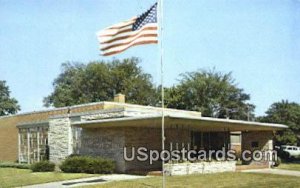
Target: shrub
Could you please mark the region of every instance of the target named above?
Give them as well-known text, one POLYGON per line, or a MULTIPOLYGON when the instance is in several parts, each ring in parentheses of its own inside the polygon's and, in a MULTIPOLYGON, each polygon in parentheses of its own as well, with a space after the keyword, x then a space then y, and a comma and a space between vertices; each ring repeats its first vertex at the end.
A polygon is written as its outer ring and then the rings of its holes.
POLYGON ((0 162, 0 168, 12 168, 25 169, 29 169, 30 167, 30 165, 26 164, 19 163, 7 162, 0 162))
POLYGON ((60 166, 60 169, 64 172, 76 173, 80 173, 84 172, 86 167, 88 164, 89 159, 87 157, 81 156, 71 156, 64 160, 60 166))
POLYGON ((55 164, 51 162, 47 161, 41 161, 39 162, 33 163, 30 167, 30 169, 34 172, 50 172, 54 171, 55 167, 55 164))
POLYGON ((97 157, 99 158, 94 158, 92 162, 92 163, 90 170, 94 172, 92 173, 99 173, 97 174, 101 173, 106 174, 113 173, 115 166, 114 162, 110 160, 101 158, 97 157))
POLYGON ((100 157, 80 156, 71 156, 64 160, 60 166, 60 168, 63 172, 72 173, 83 173, 100 174, 104 174, 111 173, 114 171, 115 165, 113 161, 108 159, 105 159, 100 157))

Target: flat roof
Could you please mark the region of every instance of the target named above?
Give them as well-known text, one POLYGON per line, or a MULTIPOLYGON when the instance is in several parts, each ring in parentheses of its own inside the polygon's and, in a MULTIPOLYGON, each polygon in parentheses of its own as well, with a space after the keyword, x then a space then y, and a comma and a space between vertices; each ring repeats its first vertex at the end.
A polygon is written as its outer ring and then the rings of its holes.
MULTIPOLYGON (((268 123, 264 123, 249 121, 236 120, 215 118, 205 117, 185 117, 181 115, 175 115, 174 114, 165 116, 165 128, 186 128, 194 130, 211 131, 271 131, 284 129, 289 127, 285 126, 287 125, 268 123)), ((71 125, 78 126, 84 128, 91 128, 114 127, 150 127, 154 128, 161 127, 161 122, 162 116, 158 115, 147 115, 149 116, 132 117, 128 117, 108 119, 96 120, 91 121, 75 122, 71 125)))
MULTIPOLYGON (((70 110, 70 114, 71 116, 81 114, 86 112, 90 112, 91 111, 79 112, 81 113, 76 112, 72 112, 72 110, 77 108, 93 106, 100 105, 111 105, 116 107, 117 108, 124 108, 147 111, 159 112, 163 111, 161 107, 148 106, 135 104, 125 103, 124 103, 109 101, 102 101, 100 102, 95 102, 82 104, 70 106, 54 108, 52 108, 41 110, 29 112, 24 112, 15 114, 11 114, 3 116, 0 116, 0 120, 1 119, 9 117, 20 116, 35 114, 51 112, 55 111, 66 110, 70 110)), ((201 116, 201 112, 194 111, 184 110, 169 108, 164 108, 164 112, 185 113, 201 116)), ((111 110, 115 108, 110 108, 112 109, 100 109, 103 110, 111 110)), ((61 116, 59 115, 53 115, 52 117, 61 116)))
MULTIPOLYGON (((100 109, 96 111, 86 111, 78 113, 72 112, 67 116, 78 116, 86 114, 86 115, 98 113, 111 113, 117 111, 124 110, 124 117, 114 117, 107 119, 80 121, 73 122, 72 125, 87 128, 114 127, 161 127, 162 112, 163 108, 159 107, 147 106, 132 104, 115 102, 98 102, 94 103, 89 103, 68 107, 58 108, 27 113, 12 115, 13 116, 32 114, 66 109, 74 109, 80 107, 103 104, 102 105, 114 106, 112 108, 104 109, 100 109)), ((179 126, 192 129, 207 131, 216 131, 225 130, 236 131, 259 130, 278 130, 288 128, 286 125, 270 123, 264 123, 249 121, 204 117, 201 116, 201 112, 182 110, 168 108, 164 108, 166 128, 178 127, 179 126)), ((20 127, 32 126, 32 124, 41 124, 41 122, 23 122, 17 125, 20 127)), ((53 118, 58 118, 62 115, 54 115, 53 118)))

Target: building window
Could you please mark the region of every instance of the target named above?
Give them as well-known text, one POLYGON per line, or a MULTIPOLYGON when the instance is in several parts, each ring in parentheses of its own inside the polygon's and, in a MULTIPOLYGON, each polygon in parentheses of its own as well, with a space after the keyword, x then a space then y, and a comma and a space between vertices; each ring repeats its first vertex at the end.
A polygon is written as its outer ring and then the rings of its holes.
POLYGON ((19 162, 23 163, 28 162, 28 138, 27 129, 21 128, 23 129, 19 129, 19 141, 20 139, 19 144, 19 162))
POLYGON ((48 127, 41 127, 21 128, 19 128, 19 162, 22 163, 31 163, 44 160, 49 160, 48 138, 48 127))
POLYGON ((231 134, 230 136, 230 140, 231 144, 241 144, 241 134, 231 134))
POLYGON ((72 130, 73 140, 72 138, 73 142, 73 153, 75 154, 79 154, 79 150, 81 147, 81 134, 82 128, 78 127, 73 127, 72 130))

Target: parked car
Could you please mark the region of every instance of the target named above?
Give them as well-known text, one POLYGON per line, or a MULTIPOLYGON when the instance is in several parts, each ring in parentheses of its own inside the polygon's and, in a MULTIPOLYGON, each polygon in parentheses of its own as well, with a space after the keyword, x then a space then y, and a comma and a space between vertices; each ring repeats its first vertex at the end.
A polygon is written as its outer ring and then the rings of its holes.
POLYGON ((281 146, 280 147, 280 152, 284 154, 286 157, 291 158, 300 158, 300 147, 287 145, 283 145, 281 146))

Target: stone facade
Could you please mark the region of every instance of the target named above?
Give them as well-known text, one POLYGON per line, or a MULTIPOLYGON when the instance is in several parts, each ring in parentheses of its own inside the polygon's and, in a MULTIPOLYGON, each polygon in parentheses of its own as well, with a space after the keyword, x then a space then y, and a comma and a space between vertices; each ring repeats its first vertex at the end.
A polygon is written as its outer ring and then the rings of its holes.
POLYGON ((85 115, 81 116, 81 121, 90 121, 95 120, 102 119, 117 118, 124 117, 124 111, 123 111, 115 110, 117 111, 107 112, 100 112, 92 114, 85 115))
POLYGON ((215 162, 207 162, 187 163, 167 164, 165 166, 165 173, 168 175, 179 175, 198 174, 218 173, 220 172, 234 172, 236 169, 236 162, 234 161, 217 161, 215 162))
POLYGON ((125 170, 125 162, 123 156, 123 151, 125 140, 124 131, 126 131, 122 128, 101 128, 97 129, 83 129, 81 135, 81 146, 79 150, 79 154, 84 155, 98 156, 111 159, 115 161, 116 163, 116 167, 117 171, 122 172, 126 171, 125 170))
POLYGON ((109 158, 115 160, 116 162, 117 171, 122 172, 140 170, 155 170, 161 169, 161 161, 157 161, 150 165, 150 160, 142 162, 137 160, 137 149, 140 147, 144 147, 150 150, 156 150, 161 151, 161 130, 156 128, 132 128, 109 128, 87 129, 83 129, 81 135, 81 147, 79 151, 80 154, 85 155, 99 156, 109 158), (124 146, 126 149, 126 157, 130 158, 134 155, 134 159, 129 161, 125 161, 124 156, 124 146))
POLYGON ((72 154, 72 138, 71 123, 69 117, 63 117, 59 118, 56 118, 49 121, 48 141, 49 149, 49 160, 55 163, 58 163, 64 159, 69 155, 72 154))

